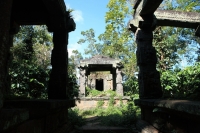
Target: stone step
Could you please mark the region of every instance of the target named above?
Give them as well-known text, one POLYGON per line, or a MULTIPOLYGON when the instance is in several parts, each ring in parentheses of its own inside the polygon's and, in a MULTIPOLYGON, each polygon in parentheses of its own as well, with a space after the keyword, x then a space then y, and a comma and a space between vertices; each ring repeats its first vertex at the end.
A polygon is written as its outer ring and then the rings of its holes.
POLYGON ((75 131, 71 132, 72 133, 131 133, 128 128, 116 127, 110 127, 100 126, 97 126, 93 127, 82 127, 75 131))

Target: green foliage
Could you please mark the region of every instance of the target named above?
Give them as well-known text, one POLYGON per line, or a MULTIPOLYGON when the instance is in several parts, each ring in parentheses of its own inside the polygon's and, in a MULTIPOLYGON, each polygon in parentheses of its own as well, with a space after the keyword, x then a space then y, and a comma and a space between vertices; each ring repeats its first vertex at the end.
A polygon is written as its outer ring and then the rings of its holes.
POLYGON ((125 74, 126 78, 133 76, 135 71, 137 71, 135 50, 136 46, 134 42, 133 35, 133 33, 127 30, 127 24, 132 15, 132 8, 130 3, 127 2, 132 2, 132 0, 126 1, 128 0, 110 0, 107 5, 108 11, 105 16, 105 20, 106 26, 105 32, 99 35, 97 40, 95 37, 95 33, 93 29, 90 29, 86 31, 82 31, 81 34, 85 37, 77 42, 80 44, 84 44, 84 43, 88 44, 88 46, 85 50, 85 54, 93 56, 99 54, 103 54, 103 55, 118 59, 121 59, 124 66, 123 73, 125 74))
POLYGON ((18 63, 13 63, 10 71, 11 81, 12 82, 11 87, 11 92, 16 95, 18 96, 25 95, 28 97, 35 98, 47 98, 47 83, 49 74, 49 70, 46 70, 40 67, 41 66, 36 66, 30 62, 26 60, 24 62, 18 63))
POLYGON ((98 107, 93 109, 87 110, 80 110, 79 115, 80 115, 87 118, 89 116, 97 116, 100 121, 102 125, 111 126, 131 126, 134 122, 135 124, 136 118, 137 120, 139 113, 140 115, 140 109, 138 107, 134 106, 134 103, 132 102, 128 102, 127 104, 120 107, 112 106, 113 107, 104 108, 100 108, 98 107))
POLYGON ((79 93, 79 87, 77 83, 77 78, 75 74, 68 74, 68 80, 69 86, 68 97, 69 99, 73 99, 74 97, 78 97, 79 93))
POLYGON ((20 96, 25 96, 31 98, 47 98, 47 83, 49 76, 49 71, 47 67, 50 63, 50 54, 51 56, 50 50, 52 49, 52 45, 51 39, 52 41, 52 37, 47 31, 45 26, 22 26, 20 31, 14 38, 14 45, 11 49, 11 52, 13 59, 10 66, 11 86, 11 92, 13 95, 20 96))
POLYGON ((89 97, 95 97, 99 96, 97 97, 110 96, 114 96, 112 97, 117 96, 117 93, 115 91, 111 90, 103 91, 99 91, 95 89, 91 89, 88 87, 86 87, 86 96, 89 97))
POLYGON ((108 105, 109 107, 113 107, 115 103, 114 95, 111 95, 109 100, 108 105))
POLYGON ((137 71, 136 62, 136 57, 135 52, 136 44, 134 43, 133 34, 132 32, 128 31, 127 26, 128 20, 131 19, 131 18, 133 11, 131 4, 126 1, 128 0, 110 0, 107 5, 108 11, 105 16, 106 27, 105 32, 99 35, 99 40, 103 42, 103 44, 102 53, 113 58, 121 59, 124 66, 123 73, 124 73, 126 78, 133 76, 135 71, 137 71))
POLYGON ((131 98, 131 99, 135 97, 135 94, 138 94, 139 92, 138 79, 136 77, 132 77, 128 79, 127 79, 123 85, 124 89, 124 93, 126 96, 130 96, 131 98))
POLYGON ((95 38, 95 31, 92 29, 90 29, 86 31, 82 31, 81 34, 85 37, 84 39, 80 39, 78 42, 78 44, 82 44, 87 43, 88 45, 88 46, 85 50, 85 54, 88 55, 93 55, 91 56, 98 55, 102 54, 102 46, 99 42, 98 44, 95 38))
MULTIPOLYGON (((154 32, 154 45, 157 51, 158 63, 158 70, 163 71, 171 69, 176 65, 180 65, 180 64, 183 59, 186 60, 188 64, 193 64, 195 61, 194 52, 195 50, 198 54, 199 52, 199 44, 200 40, 199 38, 194 36, 194 32, 195 33, 193 29, 180 28, 168 27, 158 27, 154 32)), ((164 0, 160 7, 162 9, 190 12, 199 12, 200 4, 198 0, 192 0, 194 1, 186 0, 176 0, 172 2, 173 1, 164 0)))
POLYGON ((69 124, 74 126, 74 128, 79 127, 83 125, 84 125, 85 122, 82 116, 80 114, 79 116, 79 111, 76 107, 75 109, 68 109, 68 121, 71 123, 69 124))
POLYGON ((99 108, 103 106, 105 102, 102 100, 101 100, 97 102, 97 108, 99 108))
POLYGON ((81 59, 83 59, 82 55, 80 55, 82 54, 77 51, 79 50, 74 50, 73 49, 72 54, 68 59, 68 74, 71 75, 75 74, 76 72, 77 67, 79 64, 81 59))
POLYGON ((161 80, 164 93, 164 97, 173 98, 192 99, 199 100, 200 92, 200 64, 198 63, 193 66, 187 67, 182 70, 172 71, 167 71, 162 73, 161 80))

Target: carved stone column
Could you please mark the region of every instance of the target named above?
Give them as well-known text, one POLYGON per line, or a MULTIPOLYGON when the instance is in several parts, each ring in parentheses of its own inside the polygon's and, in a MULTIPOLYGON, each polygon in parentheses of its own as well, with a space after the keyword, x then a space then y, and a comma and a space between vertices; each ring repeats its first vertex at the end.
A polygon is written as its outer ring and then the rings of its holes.
POLYGON ((156 28, 157 20, 154 14, 155 11, 162 1, 163 0, 150 1, 152 0, 143 0, 139 1, 137 0, 134 7, 135 10, 133 15, 133 19, 129 23, 129 29, 135 33, 135 37, 137 45, 137 53, 136 51, 137 57, 137 64, 139 67, 139 73, 138 77, 139 83, 139 95, 141 99, 144 98, 160 98, 162 95, 162 90, 160 80, 160 75, 158 71, 156 69, 156 65, 157 61, 156 52, 155 48, 152 46, 153 34, 153 30, 156 28))
POLYGON ((79 91, 79 96, 81 97, 85 97, 85 93, 86 81, 86 70, 84 68, 80 68, 80 80, 78 81, 80 81, 79 85, 80 84, 79 89, 80 93, 79 91))
POLYGON ((10 44, 12 40, 11 40, 12 38, 10 32, 11 17, 12 5, 13 0, 0 0, 0 110, 3 106, 3 98, 8 91, 10 87, 9 81, 8 66, 9 54, 10 44))
POLYGON ((123 96, 123 91, 122 80, 121 69, 120 68, 116 68, 116 93, 119 95, 123 96))
POLYGON ((68 56, 67 53, 68 35, 68 31, 64 29, 62 29, 54 31, 53 35, 53 39, 54 47, 52 51, 52 55, 51 59, 52 69, 50 76, 48 91, 48 98, 51 99, 66 99, 67 97, 67 76, 67 60, 68 56))
MULTIPOLYGON (((156 52, 155 48, 152 46, 153 34, 152 30, 151 28, 143 27, 141 28, 137 28, 137 30, 135 34, 137 46, 137 64, 139 67, 139 74, 138 78, 139 82, 139 94, 140 98, 159 98, 162 96, 162 92, 160 80, 160 75, 158 71, 156 69, 156 65, 157 61, 156 52)), ((152 19, 148 20, 149 19, 145 19, 144 23, 147 24, 151 23, 152 21, 152 19)))

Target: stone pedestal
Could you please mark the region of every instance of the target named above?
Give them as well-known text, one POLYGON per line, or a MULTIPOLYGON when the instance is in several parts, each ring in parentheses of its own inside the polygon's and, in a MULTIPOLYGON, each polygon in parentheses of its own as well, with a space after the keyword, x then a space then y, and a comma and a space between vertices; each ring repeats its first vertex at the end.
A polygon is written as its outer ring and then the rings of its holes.
MULTIPOLYGON (((79 96, 81 97, 85 97, 85 92, 86 82, 85 84, 86 80, 86 74, 85 76, 86 70, 84 68, 80 68, 80 81, 79 79, 80 83, 79 91, 80 89, 79 96)), ((91 80, 91 82, 92 82, 92 81, 91 80)))
POLYGON ((157 61, 156 52, 155 48, 152 46, 153 34, 151 30, 142 29, 138 28, 135 34, 136 38, 137 48, 137 64, 139 67, 139 74, 138 78, 139 82, 139 92, 140 98, 158 98, 162 96, 162 92, 159 73, 156 69, 156 65, 157 61))
POLYGON ((66 99, 67 97, 67 76, 67 67, 68 57, 67 53, 68 35, 68 31, 64 29, 62 29, 55 31, 53 34, 53 39, 54 47, 52 51, 52 59, 51 57, 52 70, 50 76, 48 91, 48 98, 51 99, 66 99))

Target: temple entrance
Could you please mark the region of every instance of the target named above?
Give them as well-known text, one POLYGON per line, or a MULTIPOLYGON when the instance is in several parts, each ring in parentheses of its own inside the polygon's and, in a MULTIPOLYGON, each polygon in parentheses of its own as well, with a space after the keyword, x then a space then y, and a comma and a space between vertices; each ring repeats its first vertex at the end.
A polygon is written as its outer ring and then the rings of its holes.
POLYGON ((103 85, 104 87, 103 83, 103 79, 96 79, 96 90, 103 91, 104 90, 103 85))

